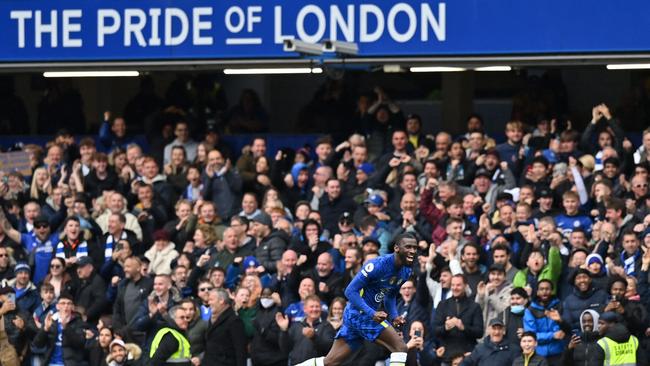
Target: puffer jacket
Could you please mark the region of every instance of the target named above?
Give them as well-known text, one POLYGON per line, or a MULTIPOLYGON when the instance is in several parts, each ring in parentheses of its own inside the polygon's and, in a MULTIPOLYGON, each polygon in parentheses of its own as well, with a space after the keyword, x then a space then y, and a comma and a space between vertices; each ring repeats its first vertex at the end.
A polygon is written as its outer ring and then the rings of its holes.
POLYGON ((568 323, 573 330, 580 330, 580 316, 583 311, 589 309, 595 310, 600 313, 608 302, 608 296, 606 292, 599 289, 595 289, 592 285, 587 292, 580 292, 575 286, 573 292, 563 301, 563 308, 562 317, 564 321, 568 323))
POLYGON ((282 230, 273 230, 267 237, 263 238, 255 250, 255 256, 262 266, 270 273, 275 273, 277 270, 276 263, 282 256, 289 243, 290 239, 287 233, 282 230))
POLYGON ((461 364, 461 366, 490 366, 511 365, 516 357, 517 351, 512 349, 508 343, 504 341, 496 344, 491 341, 490 337, 486 337, 484 342, 477 345, 469 356, 465 358, 461 364))
POLYGON ((556 309, 562 314, 560 300, 554 297, 547 306, 545 306, 536 301, 532 302, 525 312, 524 317, 524 331, 536 332, 538 345, 535 351, 544 357, 559 355, 563 352, 566 342, 563 340, 554 339, 553 335, 558 331, 563 330, 567 333, 571 329, 562 329, 561 325, 547 317, 544 312, 547 310, 556 309))

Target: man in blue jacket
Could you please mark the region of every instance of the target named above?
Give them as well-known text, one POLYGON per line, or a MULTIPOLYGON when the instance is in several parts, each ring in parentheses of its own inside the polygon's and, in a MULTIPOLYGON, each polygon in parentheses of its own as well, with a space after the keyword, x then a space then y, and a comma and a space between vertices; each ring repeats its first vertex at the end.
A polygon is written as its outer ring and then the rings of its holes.
POLYGON ((575 273, 572 280, 574 286, 573 293, 567 296, 563 304, 563 309, 562 316, 563 320, 569 324, 572 330, 580 331, 580 316, 584 310, 591 309, 601 313, 608 302, 608 295, 603 289, 595 289, 592 283, 590 273, 587 269, 580 268, 575 273))

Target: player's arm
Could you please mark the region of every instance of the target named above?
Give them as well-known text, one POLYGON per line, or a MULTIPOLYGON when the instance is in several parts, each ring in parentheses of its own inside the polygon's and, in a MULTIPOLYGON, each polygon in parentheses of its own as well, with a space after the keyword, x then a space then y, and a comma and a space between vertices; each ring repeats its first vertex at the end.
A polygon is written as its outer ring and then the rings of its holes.
POLYGON ((397 306, 396 304, 397 300, 397 292, 395 291, 390 291, 384 299, 384 307, 386 310, 388 314, 388 319, 392 321, 396 319, 398 317, 397 306))
POLYGON ((372 317, 374 317, 375 311, 362 299, 361 292, 364 287, 374 279, 378 278, 380 273, 379 268, 375 268, 376 263, 370 262, 364 266, 362 270, 357 273, 345 291, 345 295, 353 306, 362 311, 368 314, 372 317))
POLYGON ((20 232, 13 228, 12 226, 5 215, 4 211, 1 207, 0 210, 0 225, 8 237, 13 241, 17 243, 21 243, 21 236, 20 232))

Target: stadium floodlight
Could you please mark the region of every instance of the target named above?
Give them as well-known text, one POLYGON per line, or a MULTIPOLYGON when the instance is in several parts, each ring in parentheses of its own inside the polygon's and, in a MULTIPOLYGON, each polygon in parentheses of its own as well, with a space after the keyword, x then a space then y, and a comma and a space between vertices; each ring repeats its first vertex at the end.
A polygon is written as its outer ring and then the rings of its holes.
POLYGON ((137 71, 47 71, 42 74, 46 78, 73 77, 136 77, 141 74, 137 71))
POLYGON ((342 55, 352 56, 358 54, 359 50, 358 44, 353 42, 348 42, 333 40, 324 40, 322 48, 324 52, 331 52, 336 53, 342 55))
POLYGON ((322 68, 317 68, 304 67, 302 68, 258 68, 226 69, 223 70, 224 74, 229 75, 261 75, 284 74, 319 74, 323 72, 322 68))
POLYGON ((512 70, 512 66, 487 66, 483 67, 478 67, 474 69, 475 71, 484 72, 507 72, 512 70))
POLYGON ((314 44, 294 39, 284 39, 284 45, 283 50, 286 52, 296 52, 307 55, 322 55, 323 52, 321 44, 314 44))
POLYGON ((638 64, 609 64, 605 67, 609 70, 633 70, 646 69, 650 69, 650 63, 642 63, 638 64))
POLYGON ((464 68, 458 67, 436 66, 424 66, 420 67, 410 67, 409 71, 412 72, 416 73, 421 72, 459 72, 466 71, 466 69, 464 68))

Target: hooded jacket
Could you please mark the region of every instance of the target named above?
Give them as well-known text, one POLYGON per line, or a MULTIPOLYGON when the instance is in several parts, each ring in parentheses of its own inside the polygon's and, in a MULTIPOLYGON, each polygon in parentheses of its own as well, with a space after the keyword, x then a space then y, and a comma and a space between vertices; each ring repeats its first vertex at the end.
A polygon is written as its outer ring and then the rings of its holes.
POLYGON ((598 363, 597 357, 599 345, 596 343, 600 337, 598 333, 598 320, 600 316, 599 313, 594 310, 589 309, 582 312, 580 316, 580 327, 581 331, 580 336, 580 342, 573 348, 567 348, 562 357, 562 366, 602 366, 602 362, 598 363), (585 332, 583 322, 583 317, 587 312, 592 316, 594 325, 593 331, 585 332))
POLYGON ((584 292, 579 291, 575 286, 573 292, 564 300, 562 316, 563 320, 570 325, 571 329, 578 330, 580 329, 580 317, 583 311, 587 309, 592 309, 601 313, 608 301, 608 296, 606 292, 602 290, 594 288, 594 286, 590 285, 589 289, 584 292))
POLYGON ((498 343, 493 343, 489 336, 487 336, 483 343, 477 345, 469 356, 465 358, 461 364, 461 366, 488 366, 511 365, 517 355, 517 351, 511 348, 511 346, 504 340, 498 343))
MULTIPOLYGON (((553 337, 557 331, 564 330, 566 334, 571 329, 562 329, 561 325, 547 317, 544 312, 547 310, 556 309, 562 314, 560 301, 556 298, 553 298, 548 305, 544 306, 537 301, 533 301, 525 311, 524 318, 524 331, 531 331, 536 333, 538 344, 535 352, 544 357, 553 356, 562 354, 566 343, 564 340, 558 340, 553 337)), ((565 328, 569 327, 563 324, 565 328)))

